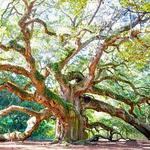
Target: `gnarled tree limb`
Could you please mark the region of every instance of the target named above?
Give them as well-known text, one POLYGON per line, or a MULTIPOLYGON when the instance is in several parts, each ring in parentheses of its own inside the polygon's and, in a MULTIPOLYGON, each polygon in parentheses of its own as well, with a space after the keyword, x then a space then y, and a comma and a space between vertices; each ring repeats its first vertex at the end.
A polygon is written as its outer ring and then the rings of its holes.
POLYGON ((41 112, 37 112, 32 110, 31 109, 19 106, 16 106, 12 105, 5 109, 1 110, 0 111, 0 117, 7 115, 11 112, 15 111, 19 111, 27 114, 31 116, 27 122, 27 126, 24 132, 20 132, 16 131, 10 133, 0 134, 0 141, 23 141, 29 137, 30 137, 33 132, 37 129, 39 125, 43 120, 48 118, 52 115, 50 111, 47 109, 42 110, 41 112))
POLYGON ((113 106, 104 102, 94 99, 90 98, 88 102, 84 102, 84 96, 83 98, 83 102, 82 100, 83 105, 82 105, 84 110, 87 109, 95 109, 93 110, 104 112, 110 114, 112 116, 114 116, 120 118, 126 122, 127 123, 133 126, 134 127, 149 139, 150 139, 150 126, 141 122, 139 122, 141 121, 135 118, 127 112, 125 110, 118 108, 116 108, 113 106))
POLYGON ((56 36, 56 33, 54 32, 49 31, 47 27, 47 24, 42 20, 38 18, 36 18, 34 19, 29 21, 25 23, 25 26, 27 26, 33 23, 37 23, 41 24, 44 28, 46 34, 53 36, 56 36))
POLYGON ((4 89, 6 89, 10 92, 15 94, 16 95, 22 100, 34 101, 34 97, 35 99, 34 94, 28 92, 24 90, 23 90, 13 83, 11 82, 7 82, 1 85, 0 86, 0 91, 4 89))
POLYGON ((16 66, 8 64, 0 64, 0 71, 7 71, 18 74, 22 75, 26 77, 30 77, 30 73, 24 68, 19 66, 16 66))

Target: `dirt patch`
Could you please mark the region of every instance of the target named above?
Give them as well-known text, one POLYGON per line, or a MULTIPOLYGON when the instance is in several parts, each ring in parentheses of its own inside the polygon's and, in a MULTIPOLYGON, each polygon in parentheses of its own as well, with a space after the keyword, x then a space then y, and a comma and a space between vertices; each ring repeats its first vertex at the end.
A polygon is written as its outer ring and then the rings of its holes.
POLYGON ((21 142, 1 142, 0 145, 0 150, 51 150, 69 150, 67 149, 74 150, 99 150, 97 149, 104 150, 150 150, 150 141, 124 141, 116 142, 100 141, 96 143, 92 143, 92 145, 75 145, 65 144, 67 145, 61 144, 50 144, 50 142, 40 141, 38 142, 37 140, 36 142, 32 141, 24 141, 23 143, 21 142))

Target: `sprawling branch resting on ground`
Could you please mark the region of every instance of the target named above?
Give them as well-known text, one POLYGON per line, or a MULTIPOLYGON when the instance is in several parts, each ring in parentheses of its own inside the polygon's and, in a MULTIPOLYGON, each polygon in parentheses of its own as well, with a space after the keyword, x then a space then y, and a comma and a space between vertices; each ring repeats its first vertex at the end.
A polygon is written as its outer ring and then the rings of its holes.
POLYGON ((112 131, 110 132, 114 131, 114 129, 110 127, 109 127, 104 124, 100 122, 94 122, 92 123, 88 123, 86 126, 86 127, 91 129, 95 128, 99 128, 100 127, 107 131, 112 131))
POLYGON ((150 126, 145 124, 141 122, 137 119, 135 118, 124 110, 119 108, 115 108, 115 107, 111 105, 101 101, 95 99, 89 98, 88 101, 84 101, 84 99, 85 99, 87 98, 83 96, 83 100, 82 99, 83 106, 82 104, 84 110, 85 109, 93 109, 97 111, 100 111, 105 112, 111 115, 112 116, 114 116, 120 118, 134 127, 139 131, 145 135, 149 140, 150 138, 150 126))
POLYGON ((24 132, 20 132, 16 131, 10 133, 0 134, 0 141, 14 141, 19 140, 17 141, 22 141, 26 139, 31 136, 31 135, 38 127, 41 122, 45 119, 46 119, 52 115, 48 109, 45 109, 40 112, 38 112, 31 110, 31 109, 19 106, 16 106, 12 105, 7 108, 0 111, 0 117, 5 116, 14 111, 19 111, 27 114, 31 116, 27 122, 27 126, 24 132))
POLYGON ((108 126, 107 126, 104 124, 100 122, 92 122, 94 123, 87 124, 87 128, 91 129, 95 128, 93 129, 96 129, 97 132, 99 132, 98 128, 100 127, 105 130, 108 131, 109 135, 106 137, 103 136, 99 134, 94 135, 91 139, 88 140, 92 141, 97 141, 95 140, 99 141, 97 140, 101 137, 105 139, 108 139, 110 141, 117 141, 121 139, 125 139, 124 138, 121 134, 122 133, 120 133, 114 129, 108 126), (121 136, 117 139, 113 140, 113 135, 118 135, 121 136))

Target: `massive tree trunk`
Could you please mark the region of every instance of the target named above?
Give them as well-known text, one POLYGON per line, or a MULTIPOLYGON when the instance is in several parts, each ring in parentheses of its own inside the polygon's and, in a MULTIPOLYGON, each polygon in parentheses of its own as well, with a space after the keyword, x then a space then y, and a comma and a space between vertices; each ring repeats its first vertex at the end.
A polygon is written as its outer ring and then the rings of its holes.
POLYGON ((75 114, 73 111, 70 111, 67 116, 68 120, 67 118, 67 125, 68 126, 64 127, 63 126, 59 120, 60 119, 57 119, 56 126, 56 138, 58 138, 60 140, 64 139, 66 141, 70 142, 86 139, 87 137, 87 135, 85 131, 85 125, 83 117, 80 115, 75 114))
POLYGON ((75 106, 73 109, 68 110, 67 114, 66 115, 66 126, 64 127, 59 119, 57 119, 56 124, 56 135, 57 139, 62 140, 60 139, 64 139, 66 141, 70 142, 86 139, 87 137, 87 133, 85 131, 86 127, 86 123, 84 118, 81 113, 81 106, 79 98, 75 97, 77 98, 71 98, 73 99, 69 101, 75 106))

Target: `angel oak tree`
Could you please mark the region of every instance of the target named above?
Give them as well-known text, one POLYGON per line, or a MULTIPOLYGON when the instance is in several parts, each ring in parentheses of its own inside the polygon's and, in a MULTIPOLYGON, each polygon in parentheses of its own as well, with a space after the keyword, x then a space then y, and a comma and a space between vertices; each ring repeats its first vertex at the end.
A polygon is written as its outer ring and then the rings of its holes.
MULTIPOLYGON (((59 140, 74 141, 88 139, 86 129, 100 126, 106 130, 112 132, 112 129, 101 123, 96 123, 90 124, 84 112, 89 109, 92 109, 99 112, 104 112, 112 116, 120 118, 135 128, 150 140, 150 125, 142 122, 134 113, 135 107, 139 107, 150 104, 148 94, 142 94, 131 81, 129 76, 126 78, 117 74, 117 67, 124 66, 131 67, 126 59, 126 61, 118 55, 121 51, 120 47, 124 42, 137 41, 143 48, 148 50, 149 46, 140 38, 148 33, 141 30, 138 25, 142 24, 145 28, 149 18, 149 13, 143 12, 138 12, 123 8, 118 3, 110 7, 113 4, 106 0, 90 1, 79 1, 75 2, 70 0, 53 2, 44 0, 31 0, 33 1, 23 0, 19 1, 15 0, 10 0, 6 5, 5 9, 1 6, 1 35, 1 41, 0 46, 1 54, 10 52, 14 57, 13 62, 6 58, 0 61, 0 72, 9 72, 13 74, 20 75, 28 79, 29 83, 21 88, 15 81, 6 81, 0 85, 0 91, 7 90, 17 96, 23 101, 33 101, 44 106, 46 108, 39 112, 19 106, 12 106, 0 111, 1 116, 7 115, 13 111, 18 111, 23 112, 31 116, 27 124, 27 128, 23 133, 19 132, 6 133, 0 136, 0 140, 24 140, 30 136, 33 131, 37 129, 41 121, 52 116, 57 117, 56 126, 56 138, 59 140), (109 83, 109 81, 116 83, 121 83, 127 87, 129 93, 135 94, 136 98, 136 102, 128 96, 119 92, 118 93, 112 90, 108 90, 103 84, 104 82, 109 83), (127 110, 120 107, 109 104, 108 101, 101 100, 102 97, 120 102, 131 108, 127 110), (122 17, 128 18, 132 12, 134 19, 123 22, 122 17), (105 13, 112 18, 110 19, 106 17, 105 13), (115 24, 120 23, 120 28, 115 24), (50 86, 51 83, 57 86, 50 86), (15 57, 20 60, 15 61, 15 57), (119 63, 116 61, 122 59, 119 63), (30 89, 34 87, 35 91, 30 89)), ((113 83, 109 86, 113 88, 113 83)), ((122 67, 125 71, 127 70, 122 67)))

